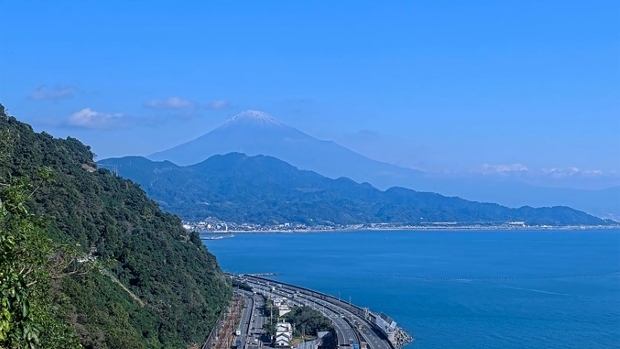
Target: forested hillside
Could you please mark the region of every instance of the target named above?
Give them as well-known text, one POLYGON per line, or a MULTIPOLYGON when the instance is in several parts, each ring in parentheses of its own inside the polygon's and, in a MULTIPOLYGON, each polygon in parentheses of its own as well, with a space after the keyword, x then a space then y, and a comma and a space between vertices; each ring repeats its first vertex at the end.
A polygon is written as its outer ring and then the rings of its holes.
POLYGON ((483 203, 396 187, 382 191, 366 183, 357 183, 347 178, 330 179, 311 171, 300 170, 281 160, 268 156, 248 156, 237 152, 223 155, 217 155, 195 165, 180 167, 168 161, 156 162, 140 157, 128 157, 102 160, 100 163, 117 168, 120 174, 135 181, 166 210, 180 215, 183 219, 198 221, 210 216, 227 222, 264 224, 301 223, 309 225, 323 224, 398 223, 421 225, 432 222, 449 222, 491 224, 501 224, 512 221, 522 221, 529 225, 600 225, 611 224, 601 219, 567 207, 535 208, 530 207, 510 208, 491 203, 483 203))
MULTIPOLYGON (((32 323, 34 330, 55 319, 68 324, 57 337, 70 338, 73 334, 85 348, 183 348, 204 339, 230 298, 231 289, 217 264, 215 257, 208 252, 196 233, 189 233, 184 230, 178 217, 164 212, 135 184, 96 167, 90 148, 74 138, 56 139, 45 133, 35 133, 31 127, 5 114, 4 109, 0 104, 0 197, 3 208, 0 246, 0 301, 5 309, 29 303, 21 299, 30 297, 30 302, 49 315, 47 322, 33 318, 23 318, 32 323), (35 274, 25 274, 17 263, 30 263, 30 255, 16 254, 17 246, 27 251, 29 246, 48 248, 41 263, 41 284, 48 284, 48 289, 27 289, 32 285, 22 281, 35 274), (41 237, 45 243, 32 245, 32 237, 41 237), (15 289, 25 296, 15 298, 15 289), (12 271, 16 279, 9 279, 12 271)), ((28 341, 26 333, 18 325, 19 317, 0 316, 0 347, 16 347, 21 339, 28 341)), ((63 342, 49 342, 40 330, 38 347, 52 348, 63 342)))

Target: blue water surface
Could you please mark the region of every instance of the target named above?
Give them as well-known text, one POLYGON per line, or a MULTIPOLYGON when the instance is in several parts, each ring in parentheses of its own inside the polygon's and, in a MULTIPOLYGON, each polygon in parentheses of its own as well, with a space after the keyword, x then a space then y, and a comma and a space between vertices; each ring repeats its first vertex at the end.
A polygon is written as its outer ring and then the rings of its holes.
POLYGON ((620 230, 580 230, 576 231, 362 231, 354 232, 237 234, 234 238, 204 241, 209 250, 214 253, 223 269, 239 273, 276 272, 278 280, 322 291, 389 315, 416 338, 406 349, 454 348, 620 348, 620 230))

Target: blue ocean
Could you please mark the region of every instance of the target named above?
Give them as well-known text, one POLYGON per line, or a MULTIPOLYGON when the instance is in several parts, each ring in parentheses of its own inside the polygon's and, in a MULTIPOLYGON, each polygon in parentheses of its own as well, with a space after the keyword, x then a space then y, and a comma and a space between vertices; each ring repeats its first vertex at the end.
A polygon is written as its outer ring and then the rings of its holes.
POLYGON ((208 249, 215 254, 223 270, 240 273, 279 273, 278 280, 318 290, 389 315, 416 339, 406 349, 450 348, 620 348, 620 230, 556 231, 361 231, 357 232, 237 234, 234 238, 204 241, 208 249))

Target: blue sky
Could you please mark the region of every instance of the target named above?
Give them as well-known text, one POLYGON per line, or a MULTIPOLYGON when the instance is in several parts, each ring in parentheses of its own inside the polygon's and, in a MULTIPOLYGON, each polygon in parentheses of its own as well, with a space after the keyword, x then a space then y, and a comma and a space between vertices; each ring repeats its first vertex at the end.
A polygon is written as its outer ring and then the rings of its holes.
POLYGON ((581 175, 603 181, 618 180, 620 173, 620 8, 617 1, 450 1, 154 1, 144 2, 104 1, 0 1, 0 101, 16 117, 58 137, 72 135, 91 145, 100 158, 133 154, 146 155, 198 137, 244 109, 257 109, 319 138, 333 140, 379 160, 432 171, 483 172, 581 175))

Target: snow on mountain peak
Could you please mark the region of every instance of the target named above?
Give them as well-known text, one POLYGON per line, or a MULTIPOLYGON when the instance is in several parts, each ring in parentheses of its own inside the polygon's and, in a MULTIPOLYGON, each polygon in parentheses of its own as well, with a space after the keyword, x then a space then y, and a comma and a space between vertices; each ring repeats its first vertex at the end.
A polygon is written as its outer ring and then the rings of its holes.
POLYGON ((267 114, 263 112, 254 110, 247 110, 236 115, 224 123, 222 127, 228 126, 242 122, 244 123, 249 122, 261 125, 281 126, 282 124, 274 118, 267 114))

